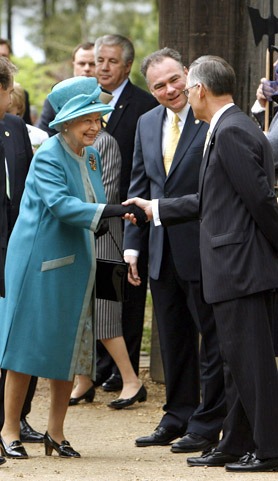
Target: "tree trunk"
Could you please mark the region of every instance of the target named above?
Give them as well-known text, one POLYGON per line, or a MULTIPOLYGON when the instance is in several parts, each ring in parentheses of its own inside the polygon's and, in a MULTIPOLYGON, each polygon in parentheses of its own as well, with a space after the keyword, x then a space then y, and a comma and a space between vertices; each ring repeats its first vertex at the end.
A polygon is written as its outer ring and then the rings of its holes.
POLYGON ((7 38, 11 43, 12 35, 12 0, 6 0, 7 19, 7 38))
POLYGON ((261 77, 265 75, 265 55, 268 42, 266 34, 256 48, 247 6, 259 9, 261 17, 268 18, 269 12, 270 0, 170 0, 159 0, 159 42, 161 48, 165 46, 174 48, 181 52, 185 65, 189 65, 193 60, 202 55, 211 54, 223 57, 233 66, 237 76, 237 93, 235 101, 248 115, 255 98, 256 90, 261 77))

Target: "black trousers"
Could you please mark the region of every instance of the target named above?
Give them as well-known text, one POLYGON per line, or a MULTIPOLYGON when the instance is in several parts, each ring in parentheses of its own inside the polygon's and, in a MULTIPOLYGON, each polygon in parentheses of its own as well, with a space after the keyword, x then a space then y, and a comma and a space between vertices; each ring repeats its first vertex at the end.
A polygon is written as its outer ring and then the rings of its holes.
POLYGON ((223 437, 218 448, 225 453, 241 456, 247 452, 255 452, 259 459, 278 457, 278 377, 271 333, 271 325, 273 320, 275 295, 271 292, 263 292, 241 298, 215 304, 213 306, 221 352, 224 362, 224 369, 227 409, 228 413, 223 425, 223 437))
MULTIPOLYGON (((30 382, 29 386, 23 407, 22 409, 21 418, 24 418, 30 413, 31 409, 31 405, 35 391, 37 383, 37 377, 32 376, 30 382)), ((7 370, 1 369, 0 388, 0 430, 1 430, 4 423, 4 393, 6 374, 7 370)))
POLYGON ((200 285, 198 281, 187 281, 180 278, 175 267, 167 237, 165 235, 165 242, 160 276, 158 280, 150 279, 150 285, 153 297, 154 308, 157 322, 166 387, 166 403, 163 408, 166 413, 159 424, 171 431, 179 431, 182 435, 186 432, 193 432, 212 440, 217 440, 222 427, 223 420, 226 414, 223 368, 222 359, 220 353, 212 307, 203 301, 200 294, 200 285), (199 332, 202 336, 201 349, 199 354, 199 332), (200 404, 200 384, 202 392, 202 399, 200 404))

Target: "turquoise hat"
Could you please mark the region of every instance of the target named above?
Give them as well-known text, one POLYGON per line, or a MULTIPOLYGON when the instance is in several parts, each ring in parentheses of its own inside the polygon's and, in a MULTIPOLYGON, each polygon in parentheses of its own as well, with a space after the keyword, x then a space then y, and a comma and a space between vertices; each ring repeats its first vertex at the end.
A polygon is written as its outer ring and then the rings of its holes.
POLYGON ((104 115, 109 113, 114 110, 108 103, 112 98, 112 95, 102 91, 102 90, 98 83, 96 78, 92 77, 78 76, 60 82, 54 86, 51 92, 47 97, 54 110, 56 115, 53 121, 49 123, 49 128, 54 128, 59 131, 61 129, 61 125, 65 122, 87 114, 98 112, 104 115))

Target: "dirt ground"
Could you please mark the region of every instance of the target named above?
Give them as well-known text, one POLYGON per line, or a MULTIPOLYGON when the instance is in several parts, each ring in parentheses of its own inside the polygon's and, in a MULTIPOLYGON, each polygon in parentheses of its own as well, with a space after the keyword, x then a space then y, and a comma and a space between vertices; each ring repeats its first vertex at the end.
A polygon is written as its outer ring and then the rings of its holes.
MULTIPOLYGON (((95 400, 92 404, 81 403, 69 408, 66 420, 65 432, 73 447, 81 453, 81 459, 59 459, 54 451, 51 457, 45 457, 43 444, 25 444, 29 456, 29 460, 15 460, 9 459, 0 469, 0 480, 18 480, 23 479, 41 481, 169 481, 221 481, 225 480, 238 481, 244 480, 251 481, 277 480, 277 473, 249 474, 238 475, 225 472, 224 468, 191 468, 187 467, 185 454, 174 454, 170 452, 169 446, 159 447, 137 448, 134 443, 135 438, 152 432, 158 423, 162 415, 162 405, 165 399, 164 385, 152 382, 147 368, 140 369, 140 375, 148 391, 148 400, 144 403, 135 405, 127 409, 119 411, 112 410, 105 404, 116 397, 115 393, 105 393, 101 388, 97 389, 95 400)), ((30 424, 39 431, 44 432, 46 425, 49 399, 48 382, 40 378, 29 419, 30 424)))

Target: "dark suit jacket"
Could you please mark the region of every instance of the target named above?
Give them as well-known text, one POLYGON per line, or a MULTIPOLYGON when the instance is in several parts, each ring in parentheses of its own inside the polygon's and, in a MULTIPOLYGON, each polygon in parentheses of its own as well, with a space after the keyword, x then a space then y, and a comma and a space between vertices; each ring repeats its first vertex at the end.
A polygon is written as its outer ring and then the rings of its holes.
POLYGON ((24 120, 26 124, 32 124, 30 113, 30 108, 29 93, 25 90, 24 89, 25 99, 25 111, 23 116, 23 120, 24 120))
POLYGON ((157 106, 157 102, 153 96, 147 92, 134 85, 129 81, 128 81, 118 100, 114 110, 109 118, 106 129, 117 141, 119 146, 122 158, 122 163, 120 187, 120 197, 121 201, 126 200, 128 188, 129 188, 133 154, 134 146, 134 141, 137 122, 140 116, 149 110, 157 106))
POLYGON ((38 127, 43 130, 45 131, 51 136, 55 135, 58 132, 54 129, 49 128, 49 123, 53 120, 54 120, 56 114, 48 99, 46 98, 44 102, 44 103, 41 115, 38 123, 38 127))
MULTIPOLYGON (((166 110, 163 106, 159 106, 145 114, 139 119, 137 127, 131 185, 128 194, 128 198, 137 196, 145 198, 152 198, 156 199, 177 197, 196 192, 198 186, 199 170, 202 159, 203 147, 208 125, 202 122, 195 122, 191 108, 189 111, 187 119, 176 150, 174 158, 168 176, 166 177, 163 161, 162 148, 162 127, 166 110)), ((185 280, 198 280, 200 275, 199 255, 199 220, 167 228, 170 246, 175 266, 180 277, 185 280)), ((163 255, 164 233, 164 226, 155 227, 151 222, 150 227, 149 258, 149 274, 154 279, 158 279, 163 255)), ((131 248, 140 250, 140 230, 135 228, 132 224, 126 222, 124 245, 125 249, 131 248)))
POLYGON ((0 244, 1 248, 0 249, 0 296, 4 297, 5 295, 4 272, 5 256, 7 244, 7 220, 6 197, 6 180, 5 157, 4 145, 0 137, 0 244))
POLYGON ((20 117, 10 114, 6 114, 3 120, 0 121, 0 136, 3 141, 4 145, 9 174, 10 192, 10 201, 8 202, 9 212, 8 220, 9 222, 9 233, 13 227, 18 215, 21 198, 24 189, 26 176, 33 156, 33 152, 25 122, 20 117))
POLYGON ((273 190, 274 178, 274 164, 270 145, 262 132, 237 106, 233 106, 223 113, 214 130, 200 169, 199 194, 172 200, 161 199, 159 206, 160 217, 164 226, 177 222, 187 221, 199 214, 201 220, 200 229, 200 247, 204 296, 207 303, 215 303, 233 299, 278 287, 278 208, 275 194, 273 190))

